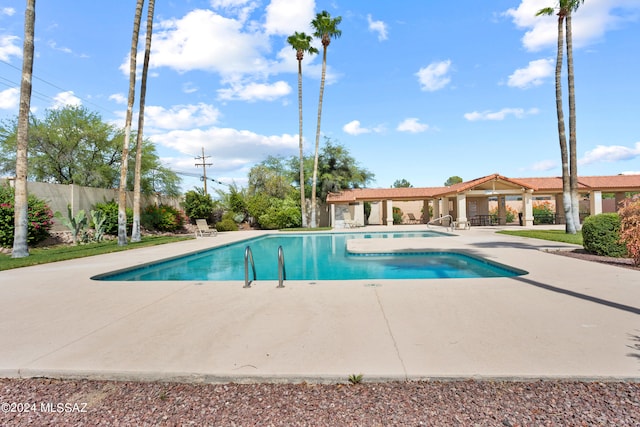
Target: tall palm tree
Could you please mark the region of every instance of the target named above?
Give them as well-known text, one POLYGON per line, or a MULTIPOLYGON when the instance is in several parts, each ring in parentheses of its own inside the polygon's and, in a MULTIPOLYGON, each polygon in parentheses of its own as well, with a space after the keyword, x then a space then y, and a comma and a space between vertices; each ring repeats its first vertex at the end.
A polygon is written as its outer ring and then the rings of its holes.
POLYGON ((317 227, 316 216, 316 194, 318 167, 319 144, 321 128, 321 121, 323 97, 326 74, 326 62, 327 50, 332 38, 339 38, 342 33, 337 26, 343 21, 341 17, 332 18, 328 12, 325 10, 315 16, 317 17, 310 24, 314 30, 314 36, 320 38, 323 48, 323 57, 321 79, 318 109, 317 126, 315 144, 314 166, 313 171, 311 205, 311 228, 317 227))
POLYGON ((12 258, 20 258, 29 256, 27 241, 28 233, 28 206, 27 183, 28 161, 28 141, 29 117, 32 87, 32 76, 34 53, 35 9, 35 0, 27 0, 25 15, 23 53, 23 62, 21 84, 19 112, 17 131, 16 170, 14 214, 14 238, 12 254, 12 258))
POLYGON ((142 160, 143 137, 144 117, 144 110, 146 98, 146 90, 149 61, 152 37, 153 23, 155 0, 149 0, 146 30, 146 36, 145 49, 142 72, 140 94, 139 109, 138 126, 136 144, 136 154, 134 182, 133 219, 133 224, 131 242, 138 242, 141 240, 140 229, 141 170, 142 160))
POLYGON ((137 0, 134 22, 130 56, 130 68, 129 85, 128 102, 125 123, 125 131, 123 145, 119 193, 118 226, 118 245, 122 246, 127 244, 126 215, 126 190, 129 149, 133 108, 135 97, 136 63, 137 49, 141 17, 144 0, 137 0))
POLYGON ((305 229, 307 225, 306 203, 304 183, 304 166, 303 143, 303 118, 302 95, 302 62, 305 52, 311 54, 317 54, 319 50, 311 45, 312 37, 307 35, 304 32, 300 33, 296 32, 287 38, 287 42, 296 52, 296 58, 298 62, 298 90, 299 112, 299 164, 300 170, 299 174, 302 224, 305 229))
MULTIPOLYGON (((557 14, 558 18, 557 33, 557 56, 555 72, 556 104, 559 141, 561 151, 563 194, 563 207, 565 215, 565 229, 567 234, 576 234, 579 224, 579 213, 577 197, 577 163, 575 129, 575 97, 573 83, 573 63, 571 39, 570 15, 572 10, 576 10, 584 0, 560 0, 557 14), (564 118, 562 94, 561 72, 562 68, 565 39, 564 28, 565 23, 567 30, 567 59, 570 78, 569 83, 569 98, 570 118, 569 122, 570 140, 569 150, 567 144, 564 118), (572 179, 572 174, 575 174, 575 179, 572 179)), ((552 7, 547 7, 538 11, 536 16, 551 15, 557 10, 552 7)))
POLYGON ((571 205, 573 217, 573 221, 576 231, 580 230, 578 183, 577 142, 575 96, 573 57, 572 34, 572 13, 576 11, 585 0, 565 0, 566 15, 565 19, 566 33, 567 61, 568 98, 569 114, 569 137, 570 171, 571 205))

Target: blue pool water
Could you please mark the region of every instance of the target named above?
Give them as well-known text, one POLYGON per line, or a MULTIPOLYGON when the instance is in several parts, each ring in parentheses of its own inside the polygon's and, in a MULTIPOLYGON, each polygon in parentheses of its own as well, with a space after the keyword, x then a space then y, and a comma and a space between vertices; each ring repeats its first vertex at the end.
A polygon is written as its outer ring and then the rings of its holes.
POLYGON ((251 246, 258 280, 278 280, 278 247, 282 246, 284 252, 287 280, 344 280, 367 279, 419 279, 442 278, 508 277, 525 274, 525 272, 479 258, 455 252, 431 252, 357 255, 346 253, 346 243, 347 239, 366 238, 429 237, 442 234, 435 232, 415 233, 327 233, 270 235, 196 253, 135 268, 93 277, 98 280, 123 281, 154 281, 175 280, 198 281, 244 281, 244 255, 246 246, 251 246))

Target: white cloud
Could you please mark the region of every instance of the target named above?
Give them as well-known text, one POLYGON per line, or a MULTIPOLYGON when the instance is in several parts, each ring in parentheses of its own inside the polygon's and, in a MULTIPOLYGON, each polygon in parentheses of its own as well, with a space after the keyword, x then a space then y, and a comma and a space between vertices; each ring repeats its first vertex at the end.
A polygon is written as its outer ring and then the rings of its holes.
MULTIPOLYGON (((241 20, 221 16, 210 10, 197 9, 190 12, 181 18, 161 21, 157 26, 158 30, 154 34, 150 67, 155 68, 165 66, 183 72, 194 70, 216 71, 226 78, 244 74, 258 74, 268 72, 269 61, 262 55, 270 49, 268 36, 246 28, 241 20)), ((129 65, 127 58, 120 68, 124 74, 128 74, 129 65)))
POLYGON ((301 28, 300 23, 304 23, 303 26, 311 22, 315 15, 315 0, 297 0, 293 2, 290 0, 271 0, 270 4, 266 8, 266 19, 264 27, 267 34, 288 36, 297 31, 309 32, 311 28, 301 28))
POLYGON ((526 68, 518 69, 511 75, 509 77, 507 86, 521 88, 528 88, 528 87, 541 85, 546 77, 553 75, 555 61, 552 59, 542 59, 529 62, 528 66, 526 68))
POLYGON ((525 110, 521 108, 505 108, 497 112, 488 111, 478 112, 476 111, 469 113, 464 114, 465 119, 469 121, 500 121, 506 118, 511 115, 517 118, 523 118, 528 115, 538 114, 539 110, 536 108, 525 110))
POLYGON ((180 170, 194 170, 193 159, 203 148, 213 164, 209 169, 212 176, 218 175, 220 171, 231 172, 240 172, 265 159, 270 155, 281 155, 288 156, 296 154, 298 149, 298 135, 262 135, 246 130, 213 127, 208 129, 180 130, 174 130, 167 133, 149 136, 153 142, 176 150, 190 157, 183 160, 183 167, 175 166, 180 170))
POLYGON ((353 120, 343 126, 343 131, 348 134, 356 136, 362 134, 371 133, 371 130, 366 128, 361 127, 361 122, 357 120, 353 120))
POLYGON ((12 15, 14 15, 16 11, 14 8, 10 7, 5 7, 1 9, 0 10, 0 15, 14 16, 12 15))
POLYGON ((67 106, 77 106, 82 105, 81 99, 74 95, 74 91, 67 91, 65 92, 61 92, 54 96, 54 103, 51 108, 56 109, 63 108, 67 106))
POLYGON ((22 48, 16 44, 20 40, 17 36, 5 35, 0 37, 0 60, 5 61, 10 61, 10 56, 21 57, 22 55, 22 48))
POLYGON ((553 169, 557 167, 557 162, 556 162, 552 160, 543 160, 533 164, 530 168, 531 170, 538 171, 548 171, 553 169))
POLYGON ((444 88, 452 79, 448 76, 451 66, 451 60, 447 60, 445 61, 435 62, 421 69, 416 73, 422 90, 425 91, 435 91, 444 88))
POLYGON ((388 31, 386 22, 380 21, 373 21, 371 14, 367 15, 367 19, 369 26, 369 30, 378 34, 378 40, 380 41, 387 40, 388 36, 388 31))
POLYGON ((418 118, 408 118, 403 121, 397 126, 396 130, 402 132, 418 133, 423 132, 429 129, 429 125, 420 123, 418 118))
POLYGON ((585 165, 600 162, 613 162, 631 160, 640 157, 640 142, 636 142, 634 147, 629 147, 617 145, 613 145, 609 146, 599 145, 592 150, 586 152, 583 158, 579 159, 578 164, 585 165))
POLYGON ((220 114, 219 110, 210 105, 201 103, 194 105, 177 105, 167 109, 160 106, 145 106, 145 125, 151 128, 158 129, 182 129, 207 126, 214 124, 218 121, 220 114))
POLYGON ((19 88, 10 88, 0 92, 0 109, 14 109, 18 108, 19 104, 19 88))
MULTIPOLYGON (((631 20, 632 15, 625 9, 640 10, 640 4, 635 0, 592 0, 584 2, 577 11, 573 13, 572 26, 573 43, 575 48, 586 46, 600 40, 607 31, 614 29, 626 20, 631 20)), ((557 15, 535 17, 536 13, 541 9, 555 2, 544 2, 540 0, 522 0, 517 8, 508 9, 503 15, 510 17, 515 25, 519 28, 526 30, 525 34, 522 39, 523 44, 526 49, 533 51, 556 46, 557 40, 557 15)))
POLYGON ((108 99, 113 101, 117 103, 122 105, 127 103, 127 97, 120 93, 116 93, 118 94, 113 94, 108 97, 108 99))
POLYGON ((241 84, 232 84, 231 88, 218 90, 218 98, 224 100, 236 100, 253 102, 258 100, 265 101, 271 101, 280 98, 289 94, 292 90, 288 83, 284 81, 279 81, 272 84, 254 83, 250 83, 245 85, 241 84))

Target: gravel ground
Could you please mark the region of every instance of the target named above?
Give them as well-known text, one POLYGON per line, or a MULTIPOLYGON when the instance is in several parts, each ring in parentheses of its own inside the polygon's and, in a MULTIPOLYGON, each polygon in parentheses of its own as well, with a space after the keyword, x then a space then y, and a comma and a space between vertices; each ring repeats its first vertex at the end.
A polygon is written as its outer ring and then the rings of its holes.
POLYGON ((406 426, 640 426, 640 382, 583 382, 561 381, 510 382, 474 381, 436 381, 342 384, 199 384, 126 382, 40 379, 0 379, 1 425, 70 426, 181 426, 185 425, 210 426, 406 426))

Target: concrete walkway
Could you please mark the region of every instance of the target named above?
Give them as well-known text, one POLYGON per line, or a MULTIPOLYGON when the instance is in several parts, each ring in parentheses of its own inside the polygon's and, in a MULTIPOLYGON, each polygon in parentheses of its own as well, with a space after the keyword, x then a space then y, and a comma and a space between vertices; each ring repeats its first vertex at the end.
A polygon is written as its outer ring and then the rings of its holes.
MULTIPOLYGON (((259 281, 246 290, 241 282, 101 282, 89 280, 93 275, 248 238, 260 232, 221 233, 215 237, 0 272, 0 376, 224 382, 269 381, 345 381, 350 374, 364 374, 364 381, 439 378, 567 378, 640 380, 640 272, 546 253, 540 249, 572 248, 564 244, 495 234, 496 226, 455 232, 453 237, 398 240, 383 239, 387 249, 458 249, 530 272, 516 278, 335 281, 285 281, 285 289, 276 289, 276 281, 259 281)), ((402 226, 393 231, 417 230, 426 226, 402 226)), ((381 244, 370 238, 368 245, 381 244)))

